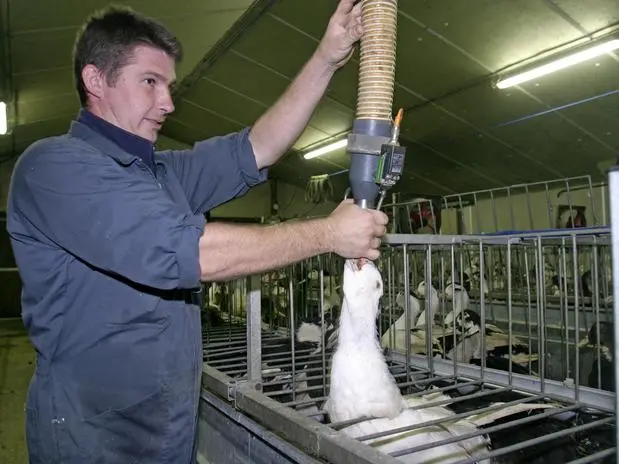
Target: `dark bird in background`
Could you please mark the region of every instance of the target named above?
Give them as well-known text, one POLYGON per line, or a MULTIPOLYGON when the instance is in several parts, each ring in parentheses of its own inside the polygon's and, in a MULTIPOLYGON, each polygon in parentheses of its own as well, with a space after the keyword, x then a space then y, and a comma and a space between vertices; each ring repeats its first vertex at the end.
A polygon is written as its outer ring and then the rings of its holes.
POLYGON ((591 371, 589 375, 587 385, 593 388, 599 388, 609 391, 615 391, 614 378, 614 361, 613 357, 614 343, 614 327, 612 322, 604 321, 599 321, 599 340, 598 337, 598 331, 596 322, 592 325, 586 337, 579 343, 580 347, 594 350, 594 357, 591 371), (598 386, 598 376, 600 381, 598 386))

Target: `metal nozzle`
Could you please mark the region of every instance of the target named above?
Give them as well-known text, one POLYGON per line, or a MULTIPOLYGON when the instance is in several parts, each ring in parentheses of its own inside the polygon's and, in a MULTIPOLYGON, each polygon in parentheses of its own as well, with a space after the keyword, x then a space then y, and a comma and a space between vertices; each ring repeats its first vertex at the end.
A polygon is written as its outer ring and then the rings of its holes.
POLYGON ((401 111, 396 118, 395 124, 392 128, 392 106, 395 75, 397 9, 398 5, 397 0, 362 0, 362 20, 364 33, 361 39, 357 106, 356 117, 348 142, 348 151, 351 155, 351 164, 349 172, 349 181, 355 203, 364 208, 373 208, 379 195, 380 187, 377 179, 381 165, 381 156, 384 144, 391 144, 398 139, 401 111), (397 124, 397 131, 392 130, 397 124))

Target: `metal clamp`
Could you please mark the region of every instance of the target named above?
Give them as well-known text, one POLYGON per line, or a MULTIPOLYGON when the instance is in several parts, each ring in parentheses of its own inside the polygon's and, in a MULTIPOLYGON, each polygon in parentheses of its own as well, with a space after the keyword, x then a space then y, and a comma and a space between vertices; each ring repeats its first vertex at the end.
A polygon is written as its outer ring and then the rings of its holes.
POLYGON ((390 138, 381 136, 352 133, 348 135, 348 140, 347 151, 351 153, 375 155, 377 156, 381 154, 382 146, 390 142, 390 138))
POLYGON ((236 393, 238 389, 239 385, 248 381, 240 380, 236 380, 234 381, 230 381, 227 385, 227 400, 233 402, 236 409, 236 393))
POLYGON ((261 393, 263 388, 262 382, 258 381, 240 380, 230 381, 227 385, 227 397, 228 401, 232 402, 235 408, 238 409, 237 401, 240 390, 245 389, 252 389, 261 393))

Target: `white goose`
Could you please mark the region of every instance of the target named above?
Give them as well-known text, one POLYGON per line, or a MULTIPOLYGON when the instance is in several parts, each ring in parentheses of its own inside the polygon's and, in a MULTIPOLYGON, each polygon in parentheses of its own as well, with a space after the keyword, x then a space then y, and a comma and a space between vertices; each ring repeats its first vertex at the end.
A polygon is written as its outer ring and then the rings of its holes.
POLYGON ((453 324, 456 317, 464 310, 469 308, 470 302, 469 294, 463 286, 457 283, 451 283, 445 288, 444 292, 445 300, 453 302, 453 309, 445 317, 444 324, 448 326, 453 324))
MULTIPOLYGON (((410 354, 427 354, 427 329, 425 323, 425 311, 421 311, 420 301, 416 297, 411 294, 409 297, 410 341, 410 354)), ((404 312, 383 334, 381 338, 381 346, 403 354, 407 354, 406 343, 406 315, 404 312)), ((444 332, 442 327, 437 326, 433 326, 433 352, 441 353, 438 336, 444 332)), ((404 302, 404 293, 398 293, 396 300, 396 304, 400 309, 405 309, 404 302)))
POLYGON ((425 281, 421 281, 414 292, 416 297, 426 299, 426 310, 420 314, 417 325, 422 326, 426 325, 426 320, 434 321, 434 316, 438 313, 439 307, 439 295, 436 289, 431 284, 428 288, 425 281))
MULTIPOLYGON (((400 308, 404 309, 404 313, 384 332, 381 338, 381 345, 384 347, 392 347, 397 350, 402 350, 406 353, 406 314, 404 298, 404 293, 399 293, 396 297, 396 305, 400 308)), ((418 316, 420 312, 420 303, 418 299, 411 295, 409 295, 409 309, 408 313, 409 317, 409 329, 413 329, 418 323, 418 316)))
MULTIPOLYGON (((364 261, 347 260, 344 267, 343 288, 344 298, 340 315, 338 344, 332 361, 330 392, 324 407, 332 422, 364 418, 373 418, 341 429, 346 434, 355 437, 423 423, 431 420, 446 419, 453 416, 453 412, 441 406, 427 407, 418 410, 406 409, 418 405, 427 405, 427 401, 421 398, 404 399, 384 359, 376 333, 376 324, 383 287, 381 276, 374 263, 364 261)), ((438 425, 423 427, 377 439, 366 442, 386 454, 439 441, 460 435, 477 431, 477 427, 471 423, 448 420, 438 425)), ((488 439, 481 435, 468 439, 427 449, 399 457, 400 461, 410 463, 450 463, 483 455, 488 449, 488 439)), ((481 463, 490 463, 482 458, 481 463)))

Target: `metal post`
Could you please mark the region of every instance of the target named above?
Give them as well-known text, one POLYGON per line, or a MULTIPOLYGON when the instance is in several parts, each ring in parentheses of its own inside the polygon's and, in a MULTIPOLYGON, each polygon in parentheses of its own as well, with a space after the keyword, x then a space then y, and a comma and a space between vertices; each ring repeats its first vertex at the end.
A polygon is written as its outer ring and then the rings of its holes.
MULTIPOLYGON (((609 175, 610 221, 611 227, 612 259, 613 302, 614 355, 613 360, 618 359, 619 353, 619 324, 616 322, 619 321, 619 304, 617 296, 619 295, 619 166, 614 166, 610 168, 609 175)), ((619 410, 619 396, 615 394, 615 416, 619 410)), ((619 369, 615 369, 615 385, 619 385, 619 369)), ((616 446, 616 462, 619 462, 619 446, 616 446)), ((619 443, 619 433, 616 428, 616 443, 619 443)))
POLYGON ((247 280, 248 289, 247 296, 247 337, 248 343, 247 352, 248 382, 254 386, 258 390, 262 390, 261 347, 261 279, 260 275, 252 275, 247 280))

